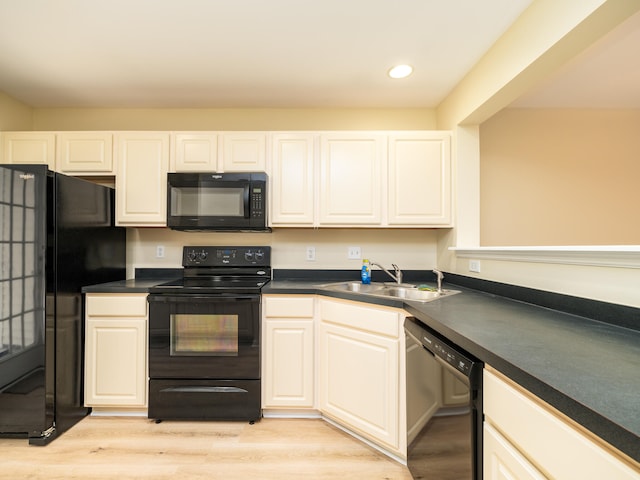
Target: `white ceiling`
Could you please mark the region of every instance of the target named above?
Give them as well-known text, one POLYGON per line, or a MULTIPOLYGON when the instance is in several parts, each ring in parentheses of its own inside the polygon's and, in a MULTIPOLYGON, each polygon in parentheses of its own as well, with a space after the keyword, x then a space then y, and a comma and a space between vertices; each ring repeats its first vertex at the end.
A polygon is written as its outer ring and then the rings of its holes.
POLYGON ((34 107, 436 107, 462 77, 533 0, 17 0, 0 0, 0 91, 34 107), (415 73, 405 80, 392 80, 385 74, 392 65, 405 62, 413 65, 415 73))
MULTIPOLYGON (((32 107, 436 107, 483 54, 533 0, 0 0, 0 90, 32 107), (405 80, 392 80, 385 74, 393 64, 412 63, 416 72, 405 80)), ((519 107, 571 107, 640 108, 640 14, 636 15, 543 84, 513 104, 519 107)))

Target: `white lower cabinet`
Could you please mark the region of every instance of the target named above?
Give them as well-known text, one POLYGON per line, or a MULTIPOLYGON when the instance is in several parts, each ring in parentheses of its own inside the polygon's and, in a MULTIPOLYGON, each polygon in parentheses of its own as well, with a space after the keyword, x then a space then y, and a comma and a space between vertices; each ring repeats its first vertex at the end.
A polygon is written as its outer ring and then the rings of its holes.
POLYGON ((314 304, 315 300, 313 296, 263 295, 263 346, 262 350, 263 380, 263 408, 268 409, 312 409, 316 408, 315 391, 314 304))
POLYGON ((321 298, 319 302, 320 308, 319 357, 319 408, 324 415, 387 450, 402 458, 406 458, 406 432, 404 412, 404 376, 400 374, 404 369, 404 358, 402 321, 404 317, 400 310, 383 307, 367 307, 354 302, 321 298))
POLYGON ((534 466, 512 445, 494 428, 489 424, 485 423, 483 430, 483 445, 484 453, 483 478, 486 480, 546 480, 546 477, 534 466))
POLYGON ((565 419, 550 406, 493 370, 485 369, 483 379, 483 407, 485 415, 484 434, 484 480, 552 479, 557 480, 600 480, 605 479, 628 480, 640 480, 640 471, 625 461, 616 450, 588 435, 565 419))
POLYGON ((111 294, 97 293, 86 295, 86 303, 85 378, 85 405, 92 407, 147 407, 147 326, 148 314, 146 294, 111 294))

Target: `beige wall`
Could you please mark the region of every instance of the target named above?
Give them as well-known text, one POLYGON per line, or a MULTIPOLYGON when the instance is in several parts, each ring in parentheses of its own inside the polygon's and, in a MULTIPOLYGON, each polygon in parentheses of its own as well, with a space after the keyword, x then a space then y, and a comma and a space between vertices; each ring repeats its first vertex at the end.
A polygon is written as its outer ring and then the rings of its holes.
POLYGON ((33 110, 28 106, 9 96, 2 92, 0 92, 0 131, 32 130, 33 110))
POLYGON ((562 110, 506 109, 480 126, 480 196, 481 246, 570 245, 634 245, 640 242, 640 217, 637 210, 640 203, 640 134, 640 110, 562 110))
POLYGON ((34 111, 34 130, 207 130, 211 131, 220 130, 408 130, 435 129, 435 109, 339 109, 335 108, 295 109, 141 109, 108 109, 92 108, 84 109, 62 108, 41 108, 34 111))
POLYGON ((437 235, 436 230, 328 229, 276 229, 271 233, 207 233, 181 232, 163 228, 139 228, 128 230, 128 249, 127 254, 128 276, 132 278, 135 268, 179 268, 181 264, 182 245, 267 245, 272 247, 272 266, 277 269, 354 269, 354 279, 358 279, 362 261, 347 259, 347 247, 352 246, 359 246, 363 256, 390 268, 391 264, 395 263, 405 270, 418 269, 424 270, 435 268, 437 235), (316 247, 316 261, 306 261, 306 246, 316 247), (156 258, 156 248, 159 244, 165 247, 165 258, 156 258))
MULTIPOLYGON (((536 0, 526 12, 492 48, 438 108, 437 123, 439 129, 451 129, 456 133, 453 149, 455 153, 456 205, 456 229, 438 232, 438 266, 443 270, 495 281, 640 307, 638 288, 640 272, 632 254, 627 267, 601 265, 596 258, 593 263, 580 265, 547 263, 532 255, 529 260, 510 260, 502 258, 483 258, 480 274, 469 271, 469 258, 457 255, 453 247, 472 249, 480 247, 480 212, 481 208, 480 177, 480 124, 489 120, 572 58, 640 9, 638 0, 569 0, 561 2, 536 0)), ((627 222, 638 216, 626 217, 627 222)))

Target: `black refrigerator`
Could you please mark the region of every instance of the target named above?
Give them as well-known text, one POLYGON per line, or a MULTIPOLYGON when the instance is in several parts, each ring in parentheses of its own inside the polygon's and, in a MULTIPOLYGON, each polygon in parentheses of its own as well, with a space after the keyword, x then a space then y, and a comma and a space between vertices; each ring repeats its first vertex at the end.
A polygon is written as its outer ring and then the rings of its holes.
POLYGON ((30 445, 45 445, 86 416, 90 410, 84 406, 84 315, 81 288, 86 285, 125 279, 126 229, 114 226, 114 192, 112 188, 49 171, 45 165, 0 165, 0 436, 28 437, 30 445))

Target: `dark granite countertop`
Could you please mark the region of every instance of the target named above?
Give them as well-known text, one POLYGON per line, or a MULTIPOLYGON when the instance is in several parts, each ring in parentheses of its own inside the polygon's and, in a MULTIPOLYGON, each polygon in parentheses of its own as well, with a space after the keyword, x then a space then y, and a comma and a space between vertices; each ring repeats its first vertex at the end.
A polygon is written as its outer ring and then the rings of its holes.
POLYGON ((492 366, 566 415, 635 460, 640 462, 640 331, 630 329, 455 285, 445 285, 445 288, 461 290, 461 293, 426 303, 381 298, 353 293, 328 291, 321 288, 322 282, 276 280, 269 283, 262 291, 266 294, 318 294, 394 307, 402 308, 485 363, 492 366))
POLYGON ((81 289, 82 293, 148 293, 150 288, 159 284, 167 282, 174 278, 138 278, 136 279, 132 279, 117 281, 94 285, 86 286, 81 289))
MULTIPOLYGON (((479 359, 495 368, 636 461, 640 462, 640 331, 537 305, 457 285, 444 285, 461 293, 425 303, 325 290, 322 286, 333 280, 317 279, 279 279, 271 281, 263 289, 263 294, 317 294, 393 307, 402 308, 479 359)), ((143 292, 169 278, 130 280, 86 287, 83 292, 127 293, 143 292)))

